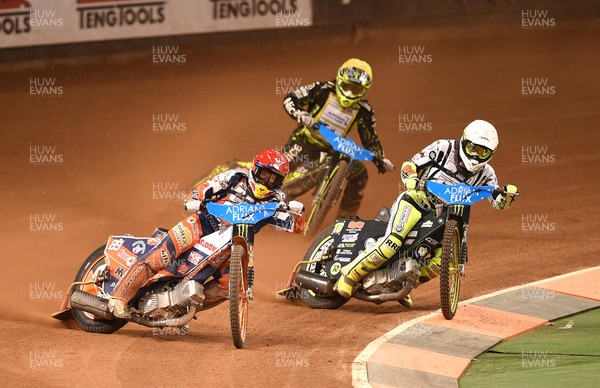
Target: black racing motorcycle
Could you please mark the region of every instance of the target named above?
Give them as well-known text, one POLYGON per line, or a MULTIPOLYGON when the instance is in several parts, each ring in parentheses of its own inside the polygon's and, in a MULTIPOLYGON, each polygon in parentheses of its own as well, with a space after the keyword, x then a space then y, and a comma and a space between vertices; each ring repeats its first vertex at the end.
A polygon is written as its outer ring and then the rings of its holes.
MULTIPOLYGON (((476 202, 504 192, 491 186, 471 186, 463 183, 448 185, 427 181, 420 186, 440 200, 434 212, 424 215, 408 234, 398 253, 380 267, 366 275, 359 283, 353 297, 365 301, 379 304, 389 301, 402 301, 418 283, 420 274, 419 268, 432 258, 435 250, 441 246, 440 296, 442 313, 447 320, 455 316, 458 306, 461 280, 468 260, 467 237, 471 205, 476 202)), ((299 299, 309 307, 319 309, 337 309, 347 301, 334 290, 334 284, 340 276, 342 267, 357 257, 361 251, 370 247, 385 235, 390 216, 389 209, 383 207, 374 220, 341 218, 336 220, 335 224, 320 234, 309 248, 302 261, 298 262, 290 277, 287 288, 277 292, 289 299, 299 299)))

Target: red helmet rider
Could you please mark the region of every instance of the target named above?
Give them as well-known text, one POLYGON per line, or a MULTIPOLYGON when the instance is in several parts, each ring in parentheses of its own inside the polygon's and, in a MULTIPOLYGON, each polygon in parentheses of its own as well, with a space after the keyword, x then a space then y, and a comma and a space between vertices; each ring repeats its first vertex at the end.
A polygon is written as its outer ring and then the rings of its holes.
POLYGON ((250 188, 254 196, 258 199, 262 199, 272 194, 274 190, 280 189, 289 172, 289 164, 288 159, 280 152, 272 149, 268 149, 257 154, 253 161, 248 180, 250 188))

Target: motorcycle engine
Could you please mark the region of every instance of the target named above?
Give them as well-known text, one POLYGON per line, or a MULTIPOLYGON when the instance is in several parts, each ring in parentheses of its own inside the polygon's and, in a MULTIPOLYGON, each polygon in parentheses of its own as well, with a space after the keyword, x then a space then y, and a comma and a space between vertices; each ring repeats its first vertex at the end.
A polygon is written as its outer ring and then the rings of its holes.
POLYGON ((140 299, 139 304, 139 309, 142 314, 157 320, 180 316, 188 312, 188 308, 193 305, 198 306, 202 306, 205 296, 203 292, 203 285, 193 280, 185 280, 173 286, 162 286, 149 292, 140 299))
POLYGON ((362 280, 364 290, 369 294, 380 294, 396 292, 403 288, 405 280, 409 277, 414 280, 418 281, 419 273, 419 265, 416 260, 409 258, 405 260, 398 260, 388 267, 370 272, 362 280))

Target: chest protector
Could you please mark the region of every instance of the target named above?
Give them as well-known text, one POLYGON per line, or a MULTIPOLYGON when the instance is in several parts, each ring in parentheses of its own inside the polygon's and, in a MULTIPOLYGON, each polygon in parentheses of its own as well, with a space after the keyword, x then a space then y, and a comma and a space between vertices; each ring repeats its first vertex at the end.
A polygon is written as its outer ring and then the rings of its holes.
POLYGON ((315 117, 315 121, 320 120, 324 121, 335 133, 341 136, 347 134, 359 111, 360 110, 352 107, 344 108, 337 99, 334 93, 330 93, 326 102, 322 109, 317 114, 315 117))

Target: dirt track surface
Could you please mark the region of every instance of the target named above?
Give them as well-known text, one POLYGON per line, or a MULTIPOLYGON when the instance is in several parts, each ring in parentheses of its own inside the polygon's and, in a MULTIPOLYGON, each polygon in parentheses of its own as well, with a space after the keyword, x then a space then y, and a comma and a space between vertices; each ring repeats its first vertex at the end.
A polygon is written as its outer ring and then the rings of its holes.
MULTIPOLYGON (((465 124, 478 117, 491 121, 499 129, 500 147, 492 162, 502 182, 516 183, 523 194, 508 212, 498 213, 483 203, 475 206, 470 235, 470 260, 462 292, 462 299, 599 264, 594 230, 598 225, 597 183, 599 122, 598 24, 588 22, 577 25, 558 24, 556 30, 522 30, 516 25, 420 28, 361 32, 355 37, 343 34, 314 40, 306 38, 275 42, 259 41, 251 45, 179 46, 188 59, 184 66, 152 65, 151 48, 134 58, 98 58, 81 66, 59 65, 2 74, 2 237, 0 304, 2 334, 0 377, 12 386, 60 386, 83 383, 87 386, 350 386, 352 361, 368 342, 403 322, 438 308, 437 280, 414 291, 415 308, 409 311, 392 302, 379 306, 353 301, 336 311, 317 311, 275 297, 297 259, 301 258, 310 242, 269 230, 256 237, 256 300, 250 311, 251 322, 247 348, 238 351, 231 345, 226 304, 199 315, 186 337, 153 335, 153 330, 130 324, 111 336, 91 334, 49 318, 83 260, 111 234, 148 235, 155 226, 173 226, 183 215, 179 201, 153 199, 154 184, 177 184, 176 190, 186 190, 193 181, 216 164, 235 157, 246 160, 262 148, 283 145, 294 124, 281 109, 282 95, 276 92, 277 79, 300 79, 301 84, 332 78, 339 64, 352 55, 369 60, 375 71, 375 84, 368 96, 377 114, 378 131, 388 157, 397 165, 437 138, 457 138, 465 124), (28 94, 30 77, 53 77, 65 89, 62 97, 33 97, 28 94), (182 133, 153 133, 152 115, 177 113, 187 129, 182 133), (398 46, 423 46, 432 59, 431 64, 399 64, 398 46), (538 97, 522 97, 522 78, 546 78, 556 93, 538 97), (31 165, 30 146, 53 146, 63 163, 31 165), (399 132, 400 114, 423 114, 432 131, 399 132), (62 228, 59 232, 34 232, 30 223, 45 214, 47 227, 62 228)), ((398 172, 379 176, 371 165, 371 177, 361 215, 373 216, 382 205, 390 206, 398 192, 398 172)))

